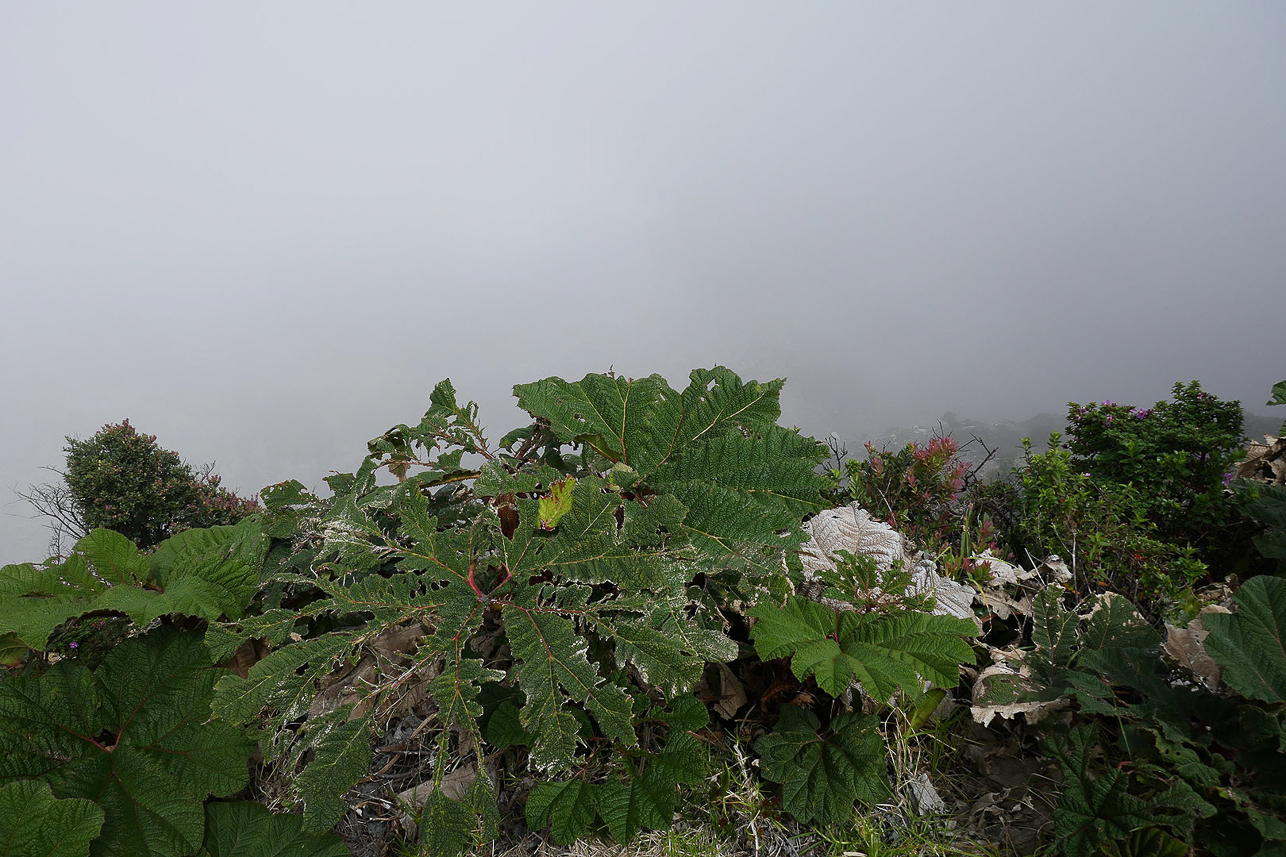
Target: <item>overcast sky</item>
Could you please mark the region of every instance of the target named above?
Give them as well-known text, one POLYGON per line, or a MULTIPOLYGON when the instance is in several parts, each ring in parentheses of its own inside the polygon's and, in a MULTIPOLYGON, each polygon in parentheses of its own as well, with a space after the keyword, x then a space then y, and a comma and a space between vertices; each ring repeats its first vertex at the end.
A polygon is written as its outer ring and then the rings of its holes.
POLYGON ((38 466, 61 464, 64 440, 126 417, 195 464, 215 460, 226 485, 249 492, 290 477, 318 487, 328 471, 355 469, 371 436, 421 415, 433 384, 449 375, 498 437, 519 423, 510 386, 555 374, 571 379, 611 367, 631 377, 660 372, 681 388, 691 367, 725 364, 747 378, 787 377, 784 420, 820 437, 834 430, 859 447, 862 433, 941 417, 1020 418, 1094 398, 1151 404, 1188 379, 1262 414, 1271 386, 1286 373, 1286 3, 1268 2, 888 3, 244 3, 14 3, 0 3, 0 505, 0 562, 43 558, 47 535, 11 493, 48 476, 38 466))

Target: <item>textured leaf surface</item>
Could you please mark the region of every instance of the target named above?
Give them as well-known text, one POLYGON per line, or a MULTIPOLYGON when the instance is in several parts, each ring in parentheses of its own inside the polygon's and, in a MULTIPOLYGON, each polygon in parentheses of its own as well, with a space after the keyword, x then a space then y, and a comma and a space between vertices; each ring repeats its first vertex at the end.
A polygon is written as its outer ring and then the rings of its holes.
POLYGON ((571 509, 573 501, 573 490, 576 480, 571 476, 553 483, 550 487, 549 496, 539 498, 539 519, 541 529, 554 529, 557 525, 559 520, 571 509))
POLYGON ((272 814, 263 805, 252 802, 210 803, 206 808, 206 827, 203 847, 197 857, 347 857, 351 852, 337 836, 304 831, 302 816, 292 814, 272 814))
POLYGON ((1128 777, 1121 769, 1111 768, 1090 772, 1095 753, 1094 726, 1080 726, 1068 734, 1066 753, 1060 759, 1068 783, 1061 796, 1055 816, 1055 837, 1060 840, 1062 851, 1071 857, 1088 857, 1101 851, 1108 843, 1128 838, 1133 831, 1153 826, 1158 822, 1173 821, 1172 815, 1189 818, 1211 816, 1215 810, 1181 781, 1165 792, 1146 800, 1130 794, 1128 777))
POLYGON ((129 539, 123 535, 106 529, 96 529, 78 541, 74 549, 83 554, 98 575, 113 585, 135 585, 143 582, 148 570, 148 562, 129 539))
POLYGON ((1083 650, 1119 649, 1124 648, 1155 649, 1161 642, 1161 636, 1138 612, 1127 598, 1117 593, 1106 593, 1092 599, 1090 613, 1079 636, 1079 644, 1083 650))
POLYGON ((95 675, 77 663, 62 661, 41 677, 17 677, 0 685, 0 782, 36 777, 49 783, 55 796, 91 798, 105 812, 102 834, 93 844, 92 854, 190 854, 201 845, 204 823, 203 801, 209 794, 228 795, 247 783, 246 761, 253 747, 240 730, 226 723, 207 722, 216 673, 199 638, 162 628, 143 637, 128 639, 109 655, 95 675))
POLYGON ((705 727, 709 722, 709 712, 705 705, 691 695, 674 698, 669 702, 670 710, 659 717, 667 722, 672 730, 696 731, 705 727))
POLYGON ((55 799, 47 783, 30 780, 20 780, 0 787, 0 857, 83 857, 88 854, 90 841, 98 836, 103 824, 103 811, 90 800, 78 798, 55 799))
POLYGON ((229 672, 221 679, 214 702, 215 714, 229 722, 242 723, 252 721, 264 707, 271 706, 289 720, 305 714, 315 692, 314 682, 332 670, 331 658, 354 647, 354 641, 342 635, 334 634, 308 640, 273 652, 253 666, 244 680, 229 672))
POLYGON ((305 803, 304 824, 310 832, 320 832, 330 829, 342 818, 348 808, 343 796, 369 770, 372 757, 368 722, 365 718, 351 721, 346 719, 349 710, 347 706, 322 717, 314 718, 310 725, 315 734, 311 736, 314 756, 297 778, 297 788, 305 803))
POLYGON ((1274 703, 1286 702, 1286 580, 1260 575, 1248 581, 1236 592, 1237 611, 1234 615, 1212 614, 1204 616, 1203 621, 1209 633, 1206 642, 1207 651, 1224 669, 1223 678, 1227 684, 1249 698, 1274 703))
POLYGON ((222 615, 236 620, 256 592, 267 546, 258 518, 251 518, 232 526, 222 526, 184 531, 162 542, 151 557, 150 573, 167 595, 177 612, 214 619, 222 615))
POLYGON ((474 815, 466 804, 443 795, 440 790, 435 790, 428 796, 420 816, 419 825, 421 829, 420 844, 424 853, 446 857, 463 857, 474 844, 474 835, 476 824, 474 815))
POLYGON ((0 667, 14 667, 20 664, 29 647, 22 642, 14 632, 7 632, 0 635, 0 667))
POLYGON ((680 528, 715 565, 752 566, 763 574, 776 568, 780 551, 802 543, 801 517, 822 507, 819 494, 825 483, 814 471, 826 454, 820 444, 777 425, 781 380, 769 383, 743 382, 726 368, 692 371, 688 388, 679 395, 658 375, 636 380, 592 374, 573 384, 556 377, 515 388, 520 407, 549 422, 563 442, 582 440, 629 472, 652 492, 675 499, 688 510, 680 528))
POLYGON ((537 830, 549 827, 554 842, 560 845, 569 844, 584 835, 595 818, 594 788, 580 779, 564 782, 540 782, 534 786, 529 796, 526 808, 526 818, 529 827, 537 830))
POLYGON ((486 723, 485 736, 490 744, 498 749, 502 749, 513 746, 524 746, 532 742, 533 736, 521 725, 519 708, 507 700, 499 705, 486 723))
POLYGON ((1033 600, 1032 639, 1038 654, 1027 660, 1034 673, 1050 684, 1056 683, 1071 663, 1076 649, 1077 634, 1080 618, 1075 612, 1062 608, 1062 589, 1051 586, 1039 593, 1033 600))
POLYGON ((510 607, 506 612, 506 625, 515 657, 519 661, 518 678, 527 700, 523 710, 523 726, 537 736, 531 755, 532 764, 543 770, 565 767, 572 761, 579 725, 562 701, 564 693, 584 702, 606 735, 627 745, 634 744, 630 700, 620 688, 603 680, 586 657, 587 642, 577 634, 571 621, 558 615, 510 607))
POLYGON ((782 784, 783 806, 800 821, 842 825, 852 817, 856 800, 874 804, 888 796, 884 742, 877 729, 875 716, 845 713, 837 716, 826 731, 812 712, 786 705, 775 731, 756 741, 764 777, 782 784))
POLYGON ((856 680, 871 697, 886 702, 898 690, 918 695, 924 680, 951 687, 957 683, 959 664, 973 661, 973 651, 961 637, 974 635, 977 627, 970 620, 906 611, 884 614, 845 613, 805 599, 792 597, 783 608, 765 604, 752 609, 749 614, 758 620, 751 632, 758 652, 765 660, 790 656, 793 673, 799 678, 816 675, 818 686, 835 697, 842 693, 856 680))
POLYGON ((628 781, 614 780, 598 786, 594 793, 596 810, 607 826, 612 837, 618 844, 626 844, 632 841, 640 829, 669 829, 674 810, 673 786, 666 787, 663 783, 645 776, 634 778, 628 781))
POLYGON ((181 613, 213 620, 225 615, 237 617, 256 590, 263 556, 257 521, 248 520, 237 526, 191 531, 177 535, 160 545, 150 564, 155 576, 149 578, 149 563, 123 535, 107 530, 95 530, 77 542, 71 557, 63 563, 45 567, 23 564, 0 568, 0 633, 12 632, 32 649, 43 649, 54 629, 69 619, 89 613, 111 611, 123 613, 141 628, 162 615, 181 613))

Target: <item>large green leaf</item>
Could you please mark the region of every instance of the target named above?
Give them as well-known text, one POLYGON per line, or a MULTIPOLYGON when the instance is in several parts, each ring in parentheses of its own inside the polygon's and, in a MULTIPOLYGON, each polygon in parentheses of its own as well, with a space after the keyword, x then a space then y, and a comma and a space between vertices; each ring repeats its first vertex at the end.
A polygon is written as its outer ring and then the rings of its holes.
POLYGON ((1113 842, 1127 839, 1135 831, 1161 823, 1190 827, 1194 817, 1210 817, 1216 809, 1203 800, 1183 781, 1179 781, 1166 791, 1146 799, 1129 794, 1129 776, 1118 767, 1090 771, 1097 752, 1093 726, 1080 726, 1068 734, 1065 751, 1058 755, 1067 784, 1060 798, 1055 818, 1054 831, 1062 852, 1070 857, 1087 857, 1100 853, 1113 842))
POLYGON ((98 836, 103 824, 103 811, 90 800, 79 798, 55 799, 47 783, 30 780, 19 780, 0 787, 0 857, 82 857, 89 854, 90 841, 98 836))
POLYGON ((583 836, 595 818, 594 787, 580 779, 563 782, 539 782, 532 788, 526 807, 526 818, 529 828, 540 829, 549 826, 554 843, 566 845, 583 836))
POLYGON ((1265 532, 1255 537, 1254 543, 1264 557, 1286 561, 1286 486, 1266 484, 1247 480, 1237 480, 1233 485, 1246 514, 1265 526, 1265 532))
POLYGON ((188 531, 164 541, 149 562, 126 537, 108 530, 97 529, 78 541, 71 556, 62 563, 39 567, 30 563, 0 568, 0 633, 11 631, 31 649, 44 649, 54 629, 69 619, 90 613, 111 611, 126 614, 139 628, 166 614, 179 613, 214 620, 226 615, 236 619, 255 592, 264 553, 257 520, 247 520, 236 526, 188 531))
POLYGON ((368 719, 347 720, 351 706, 345 706, 322 716, 313 718, 309 725, 314 732, 312 739, 314 756, 297 778, 296 785, 305 803, 304 824, 309 831, 318 832, 328 830, 341 820, 348 808, 343 796, 353 784, 369 771, 372 754, 368 719))
POLYGON ((435 789, 429 796, 419 819, 421 853, 444 857, 462 857, 473 850, 476 843, 494 837, 499 818, 492 782, 484 775, 476 777, 462 799, 458 800, 445 796, 440 789, 435 789))
POLYGON ((1063 608, 1062 602, 1065 592, 1058 587, 1052 586, 1040 592, 1033 600, 1032 629, 1032 640, 1036 648, 1027 662, 1037 680, 1052 685, 1060 683, 1076 653, 1077 635, 1080 619, 1077 613, 1063 608))
POLYGON ((1161 644, 1160 634, 1143 618, 1127 598, 1117 593, 1106 593, 1090 598, 1083 607, 1089 606, 1089 614, 1078 640, 1082 651, 1113 649, 1154 649, 1161 644))
POLYGON ((173 611, 214 619, 221 615, 236 620, 256 592, 267 546, 260 520, 251 518, 232 526, 221 526, 184 531, 162 542, 151 557, 150 574, 177 608, 173 611))
POLYGON ((657 786, 646 778, 636 776, 627 780, 615 779, 597 786, 594 794, 595 808, 606 825, 612 837, 617 843, 624 844, 631 842, 641 828, 664 829, 669 827, 674 810, 673 787, 657 786))
POLYGON ((776 730, 758 740, 755 746, 760 755, 763 775, 768 779, 782 784, 783 806, 800 821, 842 825, 852 817, 855 800, 873 804, 888 796, 884 742, 877 729, 878 721, 873 715, 846 713, 837 716, 825 730, 812 712, 786 705, 782 710, 776 730))
POLYGON ((11 632, 0 634, 0 667, 12 668, 19 665, 30 648, 23 643, 15 633, 11 632))
POLYGON ((574 384, 557 377, 514 387, 520 406, 539 419, 548 420, 562 442, 582 441, 625 469, 649 491, 678 500, 688 511, 681 528, 713 565, 750 566, 765 574, 774 567, 780 552, 803 541, 798 525, 804 516, 821 508, 820 493, 826 482, 814 472, 827 453, 822 446, 776 424, 782 380, 764 384, 744 382, 726 368, 692 371, 688 388, 679 395, 658 375, 638 380, 590 374, 574 384))
POLYGON ((958 681, 960 664, 974 661, 973 649, 961 638, 976 634, 976 626, 970 620, 906 611, 878 614, 843 612, 802 598, 792 597, 783 609, 763 603, 748 613, 757 620, 751 634, 757 650, 764 660, 790 656, 793 673, 801 679, 814 674, 821 689, 834 696, 841 695, 855 680, 869 696, 886 703, 897 691, 919 695, 924 680, 952 688, 958 681))
POLYGON ((518 678, 527 701, 522 710, 522 725, 537 737, 531 753, 531 763, 542 770, 563 768, 571 763, 579 729, 578 720, 563 703, 564 695, 583 701, 606 735, 627 745, 635 743, 629 698, 619 687, 603 680, 587 658, 584 638, 578 636, 572 621, 553 612, 515 604, 505 610, 506 628, 518 666, 518 678))
POLYGON ((203 847, 196 857, 348 857, 351 852, 338 836, 305 832, 302 817, 294 814, 273 814, 261 803, 243 802, 213 802, 206 807, 206 826, 203 847))
POLYGON ((1247 581, 1236 593, 1237 612, 1233 614, 1208 614, 1202 619, 1209 633, 1205 643, 1207 651, 1224 669, 1223 678, 1228 685, 1249 698, 1274 703, 1286 702, 1286 579, 1261 576, 1247 581))
POLYGON ((143 637, 128 639, 110 654, 95 674, 75 662, 61 661, 43 676, 20 676, 0 684, 0 783, 32 778, 49 782, 56 796, 91 798, 104 811, 104 827, 91 852, 96 855, 180 855, 192 853, 200 846, 204 828, 203 800, 210 794, 223 797, 245 786, 248 778, 246 763, 253 746, 240 729, 209 719, 213 686, 219 673, 198 637, 163 627, 143 637))
POLYGON ((1272 398, 1265 404, 1272 405, 1286 404, 1286 380, 1275 383, 1272 389, 1272 398))

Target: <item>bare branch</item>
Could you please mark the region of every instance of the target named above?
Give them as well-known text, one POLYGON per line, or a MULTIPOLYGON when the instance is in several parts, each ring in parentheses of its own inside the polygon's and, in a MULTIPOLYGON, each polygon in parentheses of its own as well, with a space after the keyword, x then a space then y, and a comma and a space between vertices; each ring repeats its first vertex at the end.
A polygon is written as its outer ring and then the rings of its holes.
MULTIPOLYGON (((51 535, 48 547, 51 556, 62 558, 64 538, 68 537, 74 542, 88 533, 88 529, 83 520, 83 512, 65 482, 33 484, 24 492, 15 488, 14 492, 18 498, 26 502, 35 512, 30 518, 46 518, 51 535)), ((62 477, 62 473, 52 468, 44 468, 62 477)))

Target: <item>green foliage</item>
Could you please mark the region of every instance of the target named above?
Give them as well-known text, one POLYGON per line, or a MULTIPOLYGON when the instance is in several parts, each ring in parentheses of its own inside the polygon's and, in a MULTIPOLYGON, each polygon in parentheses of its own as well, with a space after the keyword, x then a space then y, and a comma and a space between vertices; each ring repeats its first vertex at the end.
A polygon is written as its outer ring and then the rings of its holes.
POLYGON ((1227 531, 1239 521, 1235 508, 1224 492, 1225 479, 1243 453, 1242 412, 1238 401, 1222 402, 1193 383, 1173 385, 1172 401, 1159 401, 1151 408, 1139 408, 1107 402, 1069 405, 1068 427, 1073 464, 1099 483, 1132 487, 1126 507, 1152 525, 1158 541, 1196 548, 1207 562, 1224 559, 1222 545, 1227 539, 1227 531))
POLYGON ((535 785, 529 795, 526 810, 528 826, 534 829, 550 828, 551 837, 557 844, 567 844, 584 836, 595 818, 594 786, 580 779, 561 782, 542 782, 535 785))
POLYGON ((898 692, 919 696, 925 681, 953 687, 958 683, 960 664, 974 662, 973 650, 961 637, 976 634, 976 625, 970 620, 909 611, 870 613, 839 611, 829 606, 792 596, 783 609, 767 603, 753 608, 748 615, 757 620, 751 632, 757 652, 764 660, 790 656, 792 670, 798 679, 815 675, 819 689, 838 697, 856 682, 868 696, 886 704, 898 692))
POLYGON ((1255 546, 1265 558, 1277 560, 1280 567, 1286 566, 1286 486, 1268 484, 1247 480, 1236 480, 1231 486, 1243 512, 1262 526, 1265 531, 1254 538, 1255 546))
POLYGON ((1131 653, 1142 651, 1155 659, 1161 638, 1124 597, 1111 593, 1088 597, 1075 612, 1062 606, 1063 591, 1052 587, 1042 591, 1032 602, 1031 648, 1023 653, 1024 672, 992 675, 987 681, 984 693, 975 692, 975 705, 1008 705, 1018 702, 1048 702, 1072 696, 1089 689, 1091 701, 1100 685, 1097 675, 1082 666, 1086 660, 1113 658, 1119 649, 1131 653))
POLYGON ((841 713, 824 730, 819 719, 812 712, 785 706, 775 732, 758 739, 755 746, 761 757, 762 774, 765 778, 783 784, 783 807, 801 821, 845 824, 852 818, 856 801, 874 804, 888 797, 884 741, 877 728, 878 719, 872 715, 841 713))
MULTIPOLYGON (((1270 406, 1279 405, 1286 405, 1286 379, 1275 384, 1272 389, 1272 397, 1265 404, 1270 406)), ((1281 430, 1282 435, 1286 435, 1286 421, 1284 421, 1281 430)))
POLYGON ((1234 694, 1213 693, 1196 680, 1177 678, 1159 653, 1159 637, 1118 594, 1101 596, 1081 605, 1080 613, 1063 610, 1047 589, 1033 607, 1033 648, 1024 661, 1031 675, 991 685, 975 704, 1052 700, 1067 695, 1079 702, 1075 728, 1065 740, 1051 739, 1050 746, 1061 760, 1068 785, 1055 820, 1063 854, 1146 853, 1146 844, 1173 851, 1172 839, 1198 844, 1217 857, 1269 852, 1286 844, 1286 826, 1278 822, 1286 808, 1286 706, 1282 694, 1286 677, 1286 652, 1282 645, 1286 616, 1286 580, 1258 576, 1244 585, 1237 595, 1234 615, 1205 614, 1207 652, 1219 663, 1234 694))
POLYGON ((196 857, 347 857, 351 853, 337 836, 310 833, 304 830, 301 816, 296 815, 272 814, 262 805, 251 802, 216 802, 206 806, 206 823, 203 845, 196 857))
MULTIPOLYGON (((908 609, 907 576, 898 569, 879 578, 872 563, 842 552, 834 572, 821 575, 836 598, 825 604, 791 595, 783 607, 767 602, 756 605, 746 614, 756 621, 750 632, 756 651, 763 660, 789 658, 792 672, 800 680, 814 678, 819 690, 837 699, 856 687, 877 702, 887 704, 899 693, 916 700, 923 699, 926 681, 955 688, 961 664, 975 662, 973 650, 963 638, 977 633, 974 621, 908 609), (876 589, 882 593, 878 599, 864 596, 876 589)), ((848 820, 856 800, 873 803, 889 795, 885 767, 887 754, 876 717, 849 713, 837 715, 825 731, 815 713, 786 705, 774 732, 757 741, 764 777, 783 784, 783 807, 802 822, 848 820)))
POLYGON ((870 443, 866 443, 867 460, 848 459, 830 471, 831 478, 846 485, 829 493, 836 506, 855 502, 923 547, 932 547, 951 539, 954 530, 956 501, 964 488, 968 465, 957 458, 959 446, 952 437, 934 437, 925 445, 910 443, 898 451, 878 450, 870 443))
POLYGON ((539 520, 541 528, 545 530, 555 530, 558 521, 571 509, 575 480, 572 476, 550 486, 550 497, 541 497, 539 505, 539 520))
POLYGON ((1191 850, 1185 842, 1156 827, 1143 827, 1134 830, 1124 840, 1103 842, 1101 853, 1107 857, 1187 857, 1191 850))
MULTIPOLYGON (((93 855, 125 854, 184 855, 193 853, 202 843, 206 821, 202 803, 208 795, 225 796, 245 786, 251 743, 232 725, 208 721, 214 685, 220 671, 212 668, 208 652, 196 636, 161 628, 147 635, 127 640, 94 672, 75 662, 60 661, 42 676, 17 676, 0 683, 0 784, 29 781, 48 783, 57 798, 82 798, 93 801, 103 812, 103 829, 89 851, 93 855)), ((0 828, 10 826, 9 819, 0 819, 0 828)))
POLYGON ((813 577, 822 584, 821 598, 832 604, 842 603, 862 613, 912 610, 923 612, 932 611, 935 601, 931 593, 915 593, 911 573, 899 559, 889 569, 882 569, 873 557, 840 549, 835 552, 835 565, 813 571, 813 577))
MULTIPOLYGON (((721 368, 694 371, 681 393, 658 377, 550 379, 514 388, 532 423, 489 443, 472 402, 460 406, 450 382, 439 383, 419 424, 396 426, 372 441, 356 472, 331 476, 332 499, 317 498, 296 481, 265 488, 263 513, 237 525, 184 530, 250 510, 207 474, 191 474, 198 495, 178 516, 160 510, 186 465, 125 424, 103 430, 99 488, 157 495, 133 508, 155 524, 138 545, 103 529, 87 535, 65 561, 0 569, 0 664, 25 668, 0 682, 0 832, 0 853, 322 857, 347 853, 327 831, 349 809, 348 789, 372 769, 372 739, 413 704, 422 715, 428 797, 417 817, 422 853, 465 856, 500 829, 496 781, 531 783, 525 820, 561 845, 590 834, 628 843, 643 830, 668 828, 692 791, 780 823, 779 807, 803 822, 834 827, 852 820, 855 805, 889 800, 889 757, 880 720, 924 726, 940 699, 925 683, 955 686, 961 664, 973 661, 973 622, 929 615, 930 601, 907 594, 908 572, 848 554, 821 578, 822 603, 789 594, 804 517, 823 506, 822 446, 778 425, 780 381, 759 385, 721 368), (749 797, 714 796, 726 782, 706 769, 721 737, 708 723, 706 665, 735 660, 748 691, 756 669, 771 677, 758 717, 780 720, 755 743, 763 779, 781 784, 781 803, 765 798, 737 739, 730 742, 749 797), (270 769, 292 788, 302 814, 279 817, 257 804, 206 802, 242 787, 255 728, 270 769), (252 639, 261 654, 244 678, 214 666, 252 639), (906 711, 851 712, 856 687, 883 707, 902 694, 906 711), (151 485, 109 483, 134 466, 151 485)), ((1035 597, 1019 675, 989 675, 976 704, 1064 706, 1045 749, 1060 760, 1066 785, 1054 823, 1063 854, 1175 855, 1197 842, 1215 855, 1286 852, 1286 658, 1286 582, 1257 577, 1239 591, 1236 614, 1206 616, 1207 646, 1232 690, 1221 693, 1176 678, 1158 650, 1160 638, 1125 596, 1093 595, 1069 610, 1059 589, 1035 597)), ((830 499, 862 501, 958 571, 992 535, 990 512, 1018 552, 1066 555, 1082 592, 1106 585, 1149 599, 1175 596, 1206 569, 1196 558, 1222 531, 1212 480, 1232 456, 1223 440, 1233 411, 1192 384, 1148 413, 1106 404, 1074 408, 1072 445, 1028 456, 1016 479, 960 518, 963 471, 950 438, 843 464, 849 485, 830 499)), ((1270 524, 1286 499, 1262 489, 1245 503, 1270 524)))
POLYGON ((311 831, 328 830, 348 809, 343 797, 348 787, 337 788, 336 784, 352 784, 369 772, 372 755, 368 726, 363 720, 348 720, 349 708, 345 706, 329 713, 312 717, 309 726, 314 759, 297 777, 295 784, 305 803, 304 822, 311 831))
POLYGON ((590 783, 581 778, 564 781, 542 782, 535 785, 528 800, 526 814, 528 825, 534 829, 549 827, 553 840, 559 844, 567 844, 583 836, 597 820, 602 822, 618 843, 629 843, 641 828, 663 830, 669 827, 678 801, 680 787, 699 784, 705 774, 700 749, 689 731, 703 728, 708 716, 703 706, 691 696, 675 699, 671 713, 653 709, 652 716, 657 720, 669 719, 670 733, 665 745, 657 752, 637 754, 625 768, 625 776, 615 776, 603 783, 590 783))
MULTIPOLYGON (((514 389, 534 421, 491 446, 479 427, 476 404, 459 405, 449 381, 438 385, 418 426, 399 425, 367 444, 370 453, 355 473, 330 477, 334 500, 322 504, 291 482, 267 490, 265 528, 281 541, 270 550, 263 608, 210 637, 225 654, 248 637, 264 637, 276 648, 243 678, 228 676, 219 685, 214 711, 235 723, 270 723, 266 754, 293 767, 314 753, 296 780, 309 830, 325 830, 344 811, 341 796, 363 771, 370 724, 405 680, 427 673, 436 713, 439 760, 468 745, 480 771, 488 738, 526 744, 528 764, 550 780, 534 790, 528 816, 565 838, 599 820, 621 838, 662 819, 679 786, 693 776, 691 739, 670 718, 710 662, 734 659, 738 647, 725 633, 720 608, 734 597, 750 601, 785 592, 783 564, 803 540, 802 517, 820 508, 822 446, 776 424, 780 381, 760 385, 720 368, 694 371, 681 394, 656 376, 636 380, 593 374, 574 384, 555 377, 514 389), (310 715, 320 684, 385 634, 418 624, 427 630, 393 675, 353 688, 361 710, 310 715), (655 716, 670 724, 670 739, 659 751, 643 740, 657 729, 636 715, 644 691, 673 702, 655 716), (512 710, 480 731, 484 695, 506 688, 512 710), (376 471, 387 468, 397 482, 380 485, 376 471)), ((489 789, 472 806, 437 800, 429 809, 425 836, 451 851, 494 805, 489 789)))
POLYGON ((265 543, 254 520, 237 525, 182 533, 164 542, 151 557, 144 556, 123 534, 98 529, 78 541, 70 557, 61 563, 39 566, 30 563, 10 565, 0 569, 0 633, 11 632, 26 646, 38 651, 46 648, 55 629, 70 619, 89 615, 124 614, 140 629, 158 617, 178 613, 213 620, 225 616, 238 619, 256 591, 265 543))
POLYGON ((1159 824, 1190 832, 1194 816, 1209 817, 1215 809, 1201 799, 1186 783, 1180 781, 1163 792, 1145 797, 1135 796, 1128 791, 1129 776, 1120 769, 1092 770, 1097 748, 1093 726, 1082 726, 1069 733, 1064 751, 1057 752, 1067 784, 1060 798, 1054 832, 1061 853, 1070 857, 1087 857, 1103 853, 1107 845, 1129 840, 1136 831, 1154 831, 1153 841, 1163 842, 1174 839, 1156 828, 1159 824))
POLYGON ((1013 484, 1000 483, 980 490, 974 499, 1004 524, 1003 531, 1010 550, 1016 555, 1040 559, 1055 553, 1066 560, 1074 574, 1076 587, 1082 594, 1102 589, 1118 592, 1146 606, 1177 598, 1208 571, 1198 559, 1194 547, 1161 541, 1156 536, 1156 528, 1136 503, 1139 493, 1135 487, 1097 479, 1078 465, 1058 434, 1053 434, 1045 453, 1033 453, 1030 441, 1024 441, 1024 464, 1015 470, 1013 484))
POLYGON ((423 853, 443 857, 458 857, 465 854, 481 842, 495 837, 498 816, 490 782, 484 775, 476 778, 461 801, 444 796, 441 790, 434 790, 430 795, 420 817, 420 843, 423 853))
POLYGON ((1257 577, 1244 584, 1238 591, 1236 597, 1238 609, 1234 615, 1214 614, 1205 617, 1204 623, 1210 634, 1205 644, 1208 651, 1224 668, 1223 679, 1231 687, 1249 699, 1278 704, 1286 703, 1286 580, 1279 578, 1257 577))
POLYGON ((1224 574, 1245 555, 1250 529, 1235 500, 1223 489, 1228 475, 1241 454, 1242 410, 1237 402, 1222 402, 1195 383, 1174 385, 1172 399, 1146 409, 1111 403, 1069 404, 1067 444, 1055 433, 1046 452, 1034 455, 1029 442, 1024 445, 1024 458, 1011 483, 980 487, 972 499, 1000 525, 1008 548, 1015 556, 1039 559, 1055 553, 1067 561, 1082 594, 1104 588, 1126 595, 1154 618, 1174 611, 1174 605, 1187 600, 1191 585, 1205 576, 1224 574))
POLYGON ((30 780, 19 780, 0 786, 0 817, 6 828, 0 835, 0 857, 82 857, 89 853, 90 841, 98 836, 103 824, 104 812, 90 800, 81 798, 56 799, 47 783, 30 780))
POLYGON ((242 499, 220 487, 218 477, 207 473, 197 474, 176 453, 157 446, 155 435, 141 435, 125 420, 118 424, 107 424, 88 441, 67 437, 65 480, 78 509, 84 529, 112 529, 146 550, 181 529, 233 524, 258 510, 258 503, 252 499, 242 499))
POLYGON ((714 571, 727 567, 776 576, 782 550, 802 542, 798 522, 818 507, 823 481, 813 472, 826 453, 815 441, 777 425, 781 381, 744 384, 729 370, 719 367, 712 370, 693 370, 689 387, 677 395, 659 375, 637 380, 592 374, 574 385, 557 378, 514 387, 520 406, 539 420, 548 421, 559 443, 583 443, 587 452, 581 463, 596 471, 592 450, 611 466, 612 480, 624 490, 671 499, 671 508, 687 510, 676 524, 692 543, 700 560, 714 571))

